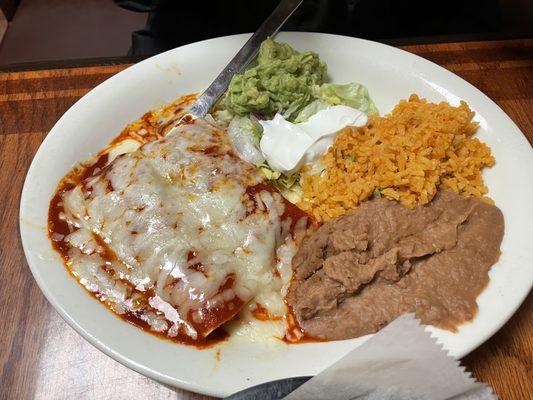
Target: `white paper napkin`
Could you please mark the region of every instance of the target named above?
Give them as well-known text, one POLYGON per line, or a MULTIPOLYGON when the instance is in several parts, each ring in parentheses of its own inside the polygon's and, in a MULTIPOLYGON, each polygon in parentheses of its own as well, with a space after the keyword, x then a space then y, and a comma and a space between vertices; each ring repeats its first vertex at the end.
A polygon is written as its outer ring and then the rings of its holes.
POLYGON ((412 314, 405 314, 394 321, 362 345, 325 370, 314 377, 284 398, 284 400, 346 400, 351 399, 378 400, 417 400, 421 399, 442 400, 446 399, 461 400, 496 400, 490 388, 476 381, 457 361, 448 355, 412 314))

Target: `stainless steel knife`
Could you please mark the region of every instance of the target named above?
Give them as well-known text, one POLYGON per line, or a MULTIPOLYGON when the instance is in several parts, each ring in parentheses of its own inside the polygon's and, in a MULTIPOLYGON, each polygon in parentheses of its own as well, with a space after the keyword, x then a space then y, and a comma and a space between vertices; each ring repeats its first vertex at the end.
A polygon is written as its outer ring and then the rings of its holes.
POLYGON ((193 104, 188 111, 188 114, 195 118, 204 117, 215 103, 222 95, 226 91, 233 76, 243 70, 254 58, 258 54, 261 43, 269 37, 274 36, 304 0, 282 0, 277 7, 245 44, 211 84, 193 104))

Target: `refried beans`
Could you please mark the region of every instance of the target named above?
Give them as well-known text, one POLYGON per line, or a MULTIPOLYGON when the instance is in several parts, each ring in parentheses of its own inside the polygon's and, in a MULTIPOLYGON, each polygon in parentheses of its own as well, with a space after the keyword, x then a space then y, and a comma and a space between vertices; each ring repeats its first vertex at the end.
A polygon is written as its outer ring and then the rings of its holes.
POLYGON ((294 275, 287 300, 306 336, 330 340, 351 338, 375 332, 404 312, 413 312, 425 323, 454 331, 459 323, 472 320, 477 311, 476 298, 489 281, 488 270, 498 260, 504 229, 503 215, 499 209, 475 198, 469 198, 447 191, 440 191, 430 204, 411 209, 389 200, 378 198, 362 203, 354 213, 327 222, 305 240, 293 260, 294 275))

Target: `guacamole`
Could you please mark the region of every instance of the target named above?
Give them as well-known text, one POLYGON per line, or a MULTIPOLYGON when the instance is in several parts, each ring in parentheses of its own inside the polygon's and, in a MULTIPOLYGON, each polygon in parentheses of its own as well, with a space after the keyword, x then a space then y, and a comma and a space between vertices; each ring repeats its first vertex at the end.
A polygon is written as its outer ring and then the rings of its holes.
POLYGON ((272 39, 268 39, 262 43, 256 63, 241 74, 235 75, 230 84, 225 100, 227 109, 234 114, 243 116, 253 112, 266 116, 279 112, 283 113, 286 118, 290 118, 314 99, 312 88, 317 85, 321 85, 325 81, 327 73, 327 66, 319 57, 317 53, 310 51, 300 53, 293 49, 287 43, 276 43, 272 39))

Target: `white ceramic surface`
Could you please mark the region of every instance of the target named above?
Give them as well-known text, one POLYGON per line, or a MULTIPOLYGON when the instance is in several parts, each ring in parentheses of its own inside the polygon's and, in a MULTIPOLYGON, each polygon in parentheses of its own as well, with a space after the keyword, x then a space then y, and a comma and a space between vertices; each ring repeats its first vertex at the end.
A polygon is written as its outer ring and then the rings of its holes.
MULTIPOLYGON (((166 384, 208 394, 222 396, 262 382, 291 376, 314 375, 363 342, 365 338, 325 343, 264 345, 260 343, 223 343, 214 348, 201 350, 159 339, 123 322, 92 297, 68 274, 59 257, 52 249, 45 230, 49 202, 60 179, 78 161, 87 159, 114 138, 126 124, 142 115, 146 111, 188 93, 202 91, 246 40, 247 34, 204 41, 175 49, 143 61, 110 78, 82 98, 58 121, 41 146, 28 172, 21 199, 20 228, 25 253, 34 277, 47 298, 66 321, 78 332, 99 349, 130 368, 166 384), (220 352, 220 361, 214 356, 217 348, 220 352)), ((533 215, 531 203, 533 196, 533 150, 519 129, 499 107, 473 86, 439 66, 412 54, 374 42, 332 35, 304 33, 280 33, 277 39, 288 42, 299 50, 315 50, 327 62, 331 80, 337 83, 355 81, 365 84, 382 114, 387 113, 401 99, 415 93, 432 101, 446 100, 455 105, 462 99, 468 102, 480 124, 478 137, 490 145, 497 162, 495 167, 486 171, 484 175, 492 197, 504 213, 506 226, 500 261, 490 271, 491 282, 478 299, 479 313, 474 321, 461 327, 457 334, 430 328, 454 356, 461 357, 482 343, 507 321, 525 298, 533 282, 533 260, 530 254, 533 231, 533 215)))

